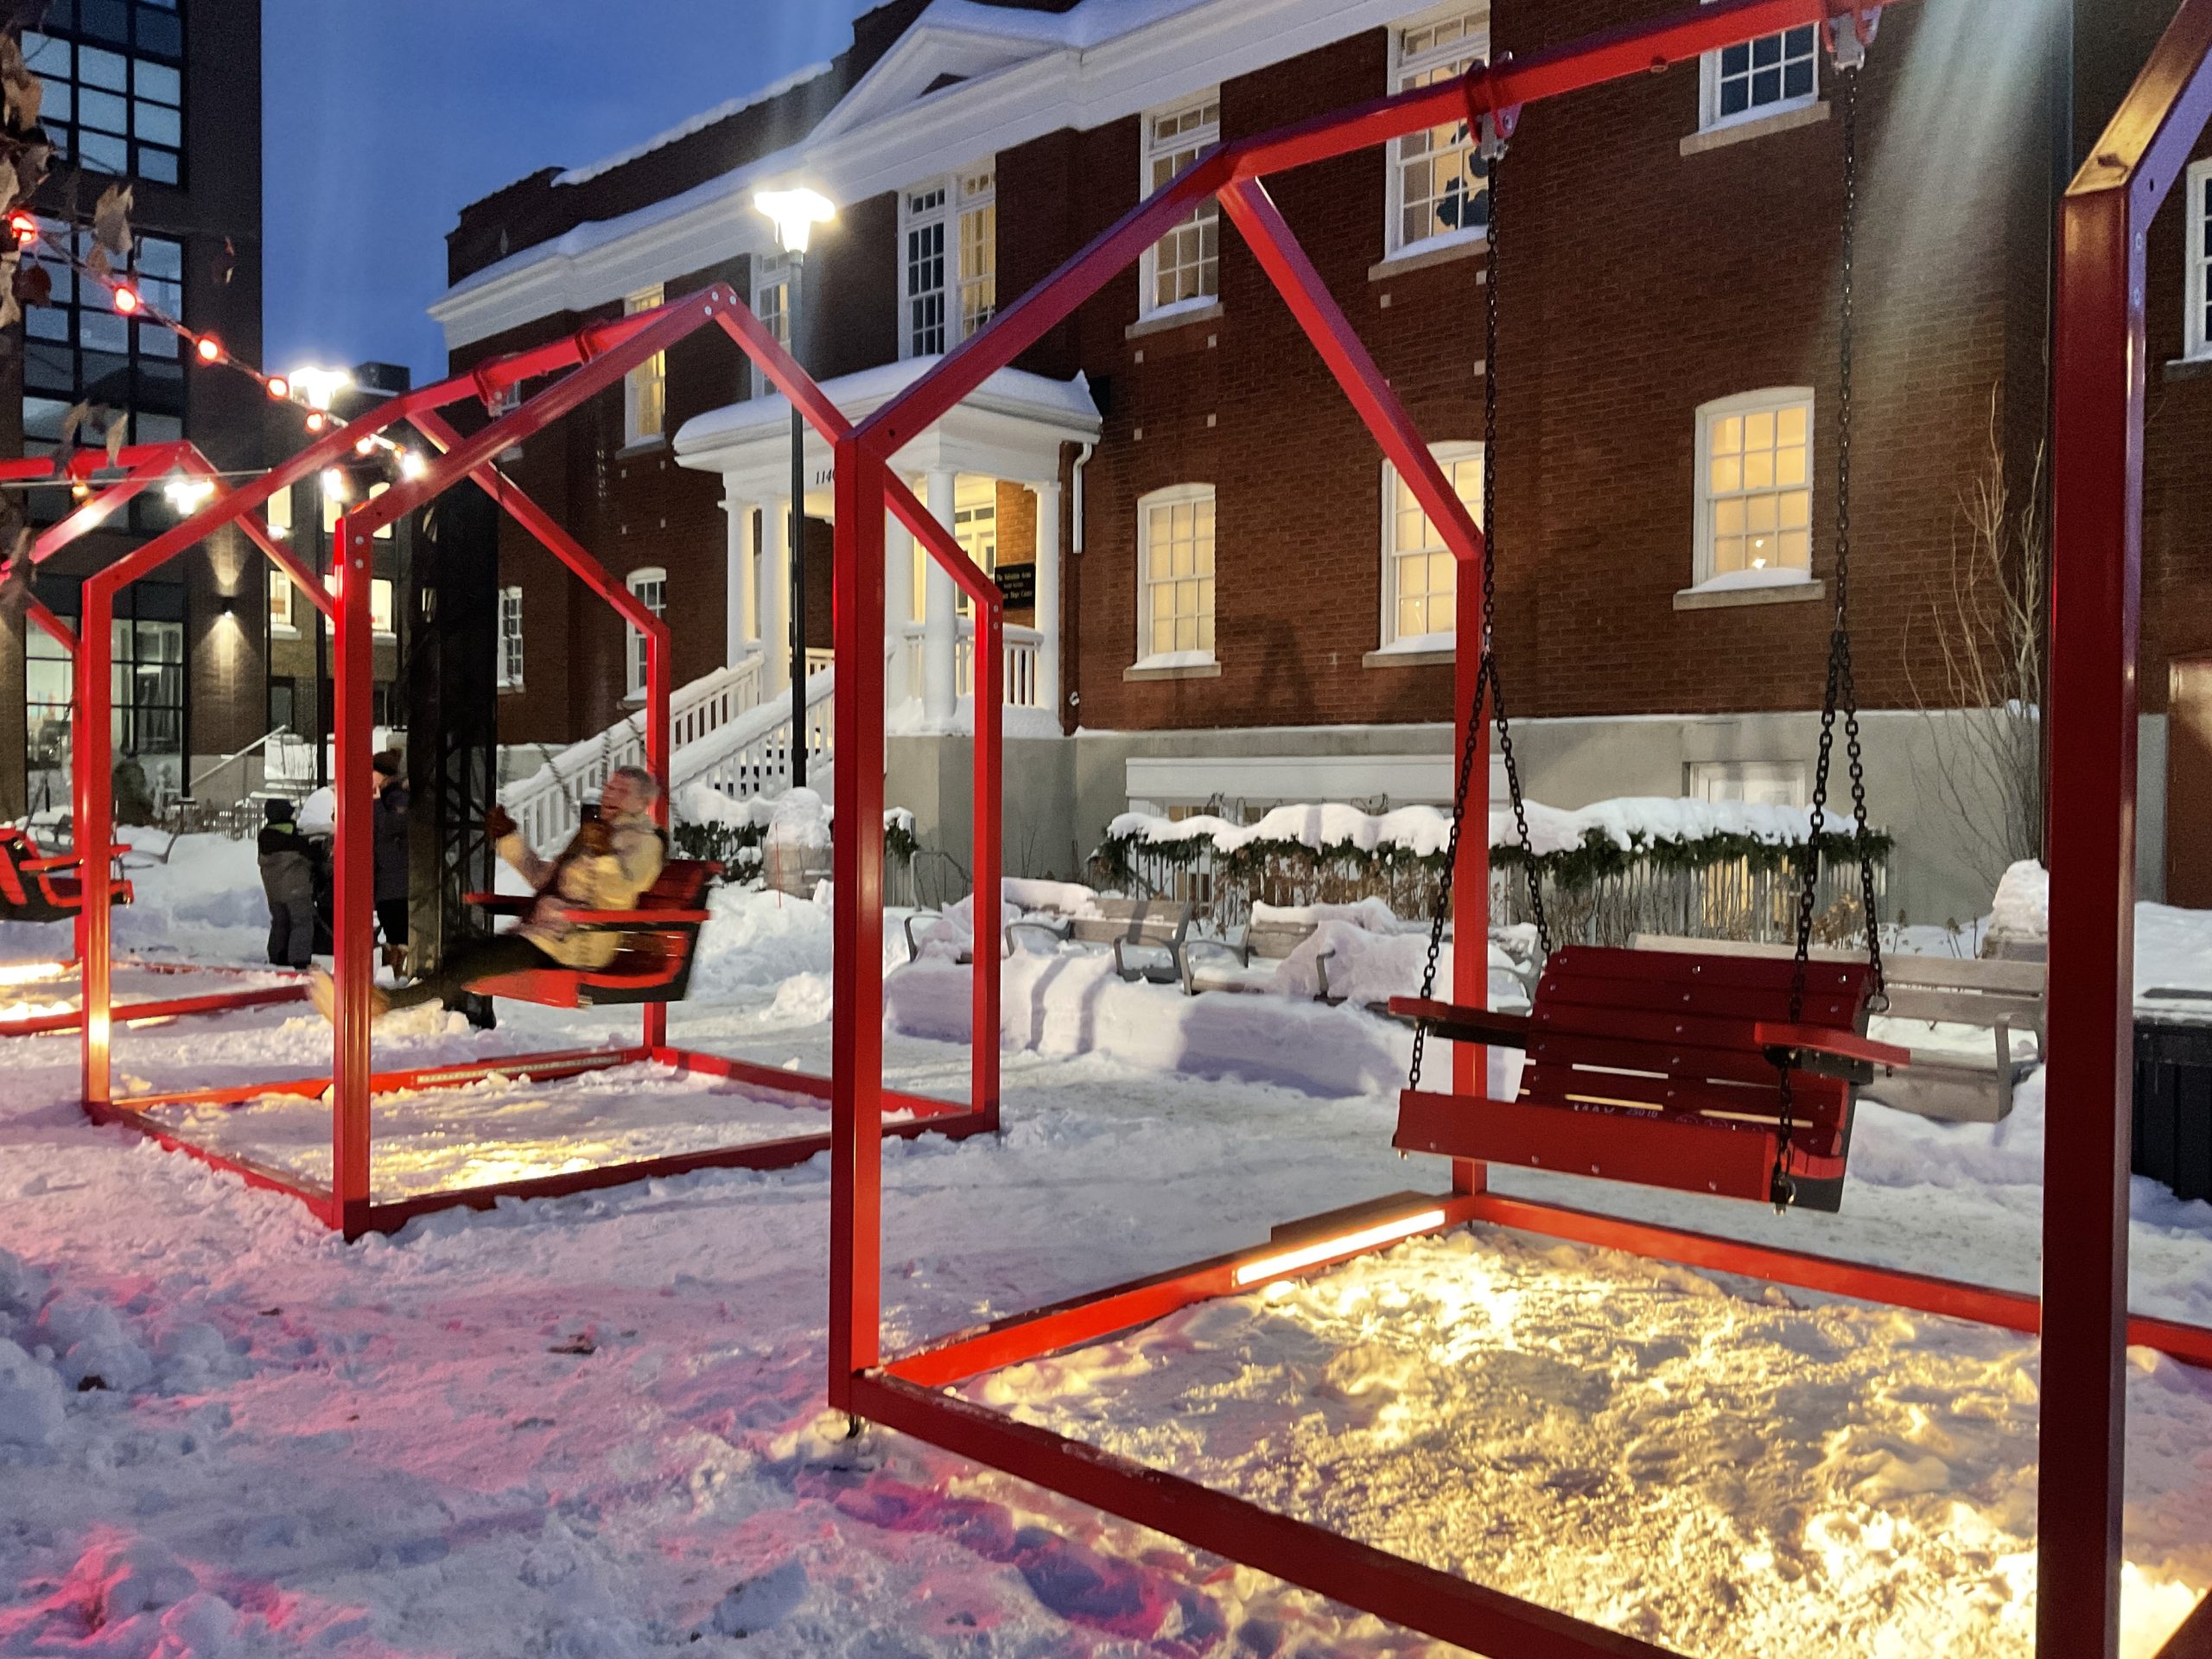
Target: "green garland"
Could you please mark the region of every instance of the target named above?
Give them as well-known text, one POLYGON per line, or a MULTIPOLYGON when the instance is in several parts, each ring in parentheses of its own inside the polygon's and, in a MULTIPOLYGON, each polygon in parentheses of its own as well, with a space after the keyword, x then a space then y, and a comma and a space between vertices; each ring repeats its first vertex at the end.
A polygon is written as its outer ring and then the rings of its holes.
MULTIPOLYGON (((721 863, 733 874, 759 867, 763 861, 766 826, 752 823, 737 824, 685 823, 676 825, 671 836, 677 849, 683 857, 721 863)), ((909 865, 921 849, 908 819, 903 815, 887 815, 884 852, 888 861, 909 865)))
MULTIPOLYGON (((1264 873, 1287 866, 1345 875, 1364 874, 1383 883, 1420 874, 1440 879, 1446 863, 1444 852, 1420 853, 1391 842, 1364 849, 1351 841, 1313 846, 1292 839, 1258 840, 1223 854, 1203 835, 1153 842, 1137 834, 1109 836, 1093 855, 1093 868, 1103 885, 1123 887, 1135 883, 1138 858, 1173 867, 1190 867, 1211 854, 1216 874, 1232 882, 1252 882, 1264 873)), ((1642 863, 1667 873, 1692 872, 1740 863, 1764 874, 1797 867, 1804 842, 1778 842, 1741 832, 1718 832, 1692 838, 1656 838, 1638 830, 1623 848, 1604 830, 1592 826, 1576 847, 1531 856, 1510 843, 1490 849, 1490 868, 1493 872, 1522 871, 1533 861, 1541 880, 1565 894, 1583 893, 1642 863)), ((1823 865, 1855 862, 1860 853, 1856 836, 1829 831, 1818 837, 1817 852, 1823 865)), ((1868 851, 1877 864, 1885 864, 1895 848, 1892 836, 1875 830, 1867 835, 1868 851)))

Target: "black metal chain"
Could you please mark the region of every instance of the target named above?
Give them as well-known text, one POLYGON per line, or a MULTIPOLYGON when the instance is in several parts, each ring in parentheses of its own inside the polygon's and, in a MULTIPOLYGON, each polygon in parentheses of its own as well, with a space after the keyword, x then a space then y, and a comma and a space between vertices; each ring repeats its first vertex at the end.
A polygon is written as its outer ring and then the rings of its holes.
MULTIPOLYGON (((1844 188, 1840 280, 1838 444, 1836 512, 1835 601, 1826 674, 1817 762, 1796 913, 1795 958, 1789 1005, 1790 1024, 1802 1020, 1809 969, 1809 957, 1821 865, 1820 841, 1824 830, 1839 708, 1843 712, 1847 770, 1854 812, 1853 844, 1859 856, 1862 910, 1873 992, 1870 1005, 1878 1010, 1888 1006, 1877 914, 1860 724, 1848 620, 1852 539, 1851 492, 1853 416, 1855 238, 1858 215, 1858 68, 1842 68, 1844 188)), ((1777 1209, 1787 1209, 1796 1196, 1789 1166, 1794 1134, 1794 1064, 1781 1065, 1779 1125, 1770 1196, 1777 1209)))
MULTIPOLYGON (((1433 912, 1421 991, 1423 1001, 1433 998, 1466 816, 1466 804, 1479 743, 1485 699, 1494 712, 1541 955, 1549 956, 1549 934, 1516 753, 1497 662, 1495 639, 1497 569, 1497 363, 1500 327, 1498 268, 1498 181, 1503 150, 1502 137, 1491 142, 1484 177, 1487 239, 1482 514, 1484 550, 1478 667, 1473 695, 1467 714, 1444 867, 1433 912)), ((1408 1086, 1418 1088, 1425 1058, 1427 1026, 1415 1026, 1408 1086)), ((1487 952, 1487 939, 1462 944, 1487 952)), ((1487 854, 1487 819, 1481 827, 1483 853, 1487 854)))

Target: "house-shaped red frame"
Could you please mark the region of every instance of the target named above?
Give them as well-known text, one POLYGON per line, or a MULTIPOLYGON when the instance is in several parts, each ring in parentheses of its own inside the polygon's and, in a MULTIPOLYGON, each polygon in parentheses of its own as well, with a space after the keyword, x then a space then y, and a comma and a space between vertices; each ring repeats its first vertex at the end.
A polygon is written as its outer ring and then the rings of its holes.
MULTIPOLYGON (((880 1329, 881 953, 882 858, 871 836, 837 836, 830 1403, 1412 1628, 1503 1659, 1610 1659, 1666 1651, 966 1402, 950 1387, 987 1371, 1132 1329, 1181 1306, 1326 1267, 1395 1240, 1472 1220, 2043 1334, 2037 1652, 2049 1659, 2116 1659, 2118 1637, 2125 1342, 2212 1366, 2212 1332, 2126 1313, 2137 594, 2139 568, 2145 229, 2212 114, 2212 0, 2189 1, 2069 194, 2063 212, 2055 461, 2052 768, 2051 976, 2043 1294, 2037 1299, 1499 1196, 1479 1164, 1455 1161, 1449 1193, 1410 1195, 1281 1228, 1267 1244, 887 1357, 880 1329)), ((1215 149, 836 444, 837 720, 835 761, 842 823, 867 824, 881 803, 884 515, 893 453, 1083 302, 1208 196, 1216 198, 1459 560, 1457 703, 1465 719, 1477 703, 1484 539, 1268 196, 1263 176, 1463 119, 1506 136, 1523 105, 1688 61, 1725 46, 1811 24, 1870 39, 1878 7, 1864 0, 1714 0, 1427 87, 1215 149)), ((1487 931, 1484 861, 1460 859, 1452 896, 1462 939, 1487 931)), ((1480 951, 1456 953, 1452 1001, 1479 1006, 1485 992, 1480 951)), ((2171 1656, 2212 1654, 2212 1601, 2167 1647, 2171 1656)), ((1457 1092, 1471 1093, 1480 1054, 1461 1045, 1453 1054, 1457 1092)), ((1488 768, 1478 753, 1468 815, 1486 822, 1488 768)), ((976 810, 979 845, 998 839, 996 799, 976 810)), ((1001 1040, 978 1003, 976 1055, 1001 1040)))
MULTIPOLYGON (((488 1206, 502 1198, 552 1196, 711 1167, 778 1168, 805 1161, 831 1144, 820 1132, 378 1201, 372 1195, 370 1100, 379 1092, 468 1085, 492 1075, 538 1081, 641 1062, 729 1078, 817 1105, 830 1095, 828 1080, 670 1046, 665 1004, 645 1004, 638 1043, 378 1073, 372 1065, 371 650, 371 550, 375 532, 466 480, 480 488, 647 639, 646 763, 665 788, 671 752, 669 630, 497 466, 495 458, 698 329, 718 326, 831 443, 849 442, 850 426, 727 286, 718 284, 654 310, 607 322, 391 398, 352 424, 337 423, 298 453, 86 581, 79 661, 79 760, 73 785, 80 843, 103 846, 112 835, 111 626, 116 594, 228 524, 238 524, 333 627, 337 802, 334 871, 337 1002, 332 1074, 247 1086, 118 1096, 113 1083, 112 1030, 128 1014, 112 1002, 108 867, 87 864, 80 938, 84 982, 80 1095, 86 1112, 303 1200, 323 1222, 352 1237, 450 1205, 488 1206), (360 442, 405 423, 442 453, 417 478, 404 478, 339 520, 330 591, 268 531, 261 512, 273 495, 348 459, 360 442), (176 1106, 242 1107, 271 1095, 327 1096, 333 1103, 333 1178, 327 1185, 200 1144, 156 1113, 176 1106), (550 384, 469 437, 460 435, 441 411, 472 402, 494 407, 507 393, 551 376, 550 384)), ((1003 615, 996 588, 908 492, 899 490, 893 507, 976 601, 985 644, 979 662, 977 797, 996 799, 1003 615)), ((899 1095, 887 1135, 964 1136, 997 1128, 999 1080, 996 1052, 977 1055, 967 1103, 899 1095)), ((976 972, 977 1020, 997 1027, 999 988, 995 972, 976 972)), ((979 918, 978 963, 996 962, 996 914, 979 918)), ((977 878, 998 885, 996 845, 977 856, 977 878)), ((880 789, 861 808, 880 816, 880 789)))

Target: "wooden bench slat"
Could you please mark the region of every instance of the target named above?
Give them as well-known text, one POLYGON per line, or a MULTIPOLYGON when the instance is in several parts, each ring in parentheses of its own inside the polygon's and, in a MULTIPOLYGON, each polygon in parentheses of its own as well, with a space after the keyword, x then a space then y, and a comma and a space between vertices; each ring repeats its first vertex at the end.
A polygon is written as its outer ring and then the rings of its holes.
MULTIPOLYGON (((1795 978, 1795 962, 1757 957, 1708 956, 1684 951, 1583 945, 1562 947, 1553 953, 1544 967, 1547 974, 1558 970, 1571 976, 1637 982, 1670 981, 1752 988, 1789 988, 1795 978)), ((1815 964, 1808 986, 1847 995, 1867 982, 1870 975, 1863 962, 1815 964)))
MULTIPOLYGON (((1655 984, 1628 981, 1561 980, 1548 973, 1540 982, 1540 990, 1552 1007, 1619 1009, 1751 1020, 1787 1019, 1792 1010, 1789 991, 1694 984, 1655 984)), ((1825 991, 1803 999, 1800 1022, 1846 1027, 1854 1025, 1862 1000, 1857 995, 1841 996, 1825 991)))
MULTIPOLYGON (((1648 1110, 1669 1119, 1705 1118, 1730 1122, 1777 1126, 1781 1116, 1779 1088, 1624 1072, 1540 1065, 1529 1068, 1522 1079, 1523 1096, 1530 1103, 1612 1106, 1625 1110, 1648 1110)), ((1801 1076, 1793 1092, 1793 1120, 1798 1133, 1815 1138, 1808 1143, 1821 1147, 1832 1141, 1840 1129, 1845 1109, 1840 1086, 1834 1080, 1801 1076)))

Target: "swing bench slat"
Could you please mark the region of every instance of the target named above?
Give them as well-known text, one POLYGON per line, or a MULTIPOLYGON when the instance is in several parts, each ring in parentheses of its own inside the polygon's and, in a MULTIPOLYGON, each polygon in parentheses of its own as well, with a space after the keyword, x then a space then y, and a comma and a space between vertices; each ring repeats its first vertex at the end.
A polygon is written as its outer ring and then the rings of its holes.
MULTIPOLYGON (((624 933, 620 951, 605 968, 594 969, 544 969, 500 976, 486 981, 477 988, 491 996, 556 1007, 570 1007, 677 1001, 686 995, 699 932, 710 916, 705 906, 707 890, 721 867, 700 861, 671 860, 634 911, 586 912, 575 925, 586 931, 624 933)), ((469 901, 493 913, 516 913, 534 901, 516 895, 469 894, 469 901)))
POLYGON ((1836 1210, 1851 1138, 1851 1084, 1899 1052, 1864 1035, 1872 975, 1866 964, 1823 963, 1811 975, 1802 1007, 1789 1018, 1791 963, 1579 945, 1554 951, 1539 981, 1529 1014, 1519 1017, 1415 998, 1393 999, 1391 1011, 1449 1040, 1522 1049, 1528 1056, 1517 1096, 1508 1102, 1408 1089, 1402 1095, 1397 1148, 1755 1200, 1769 1199, 1781 1141, 1783 1067, 1793 1069, 1788 1166, 1802 1207, 1836 1210))

